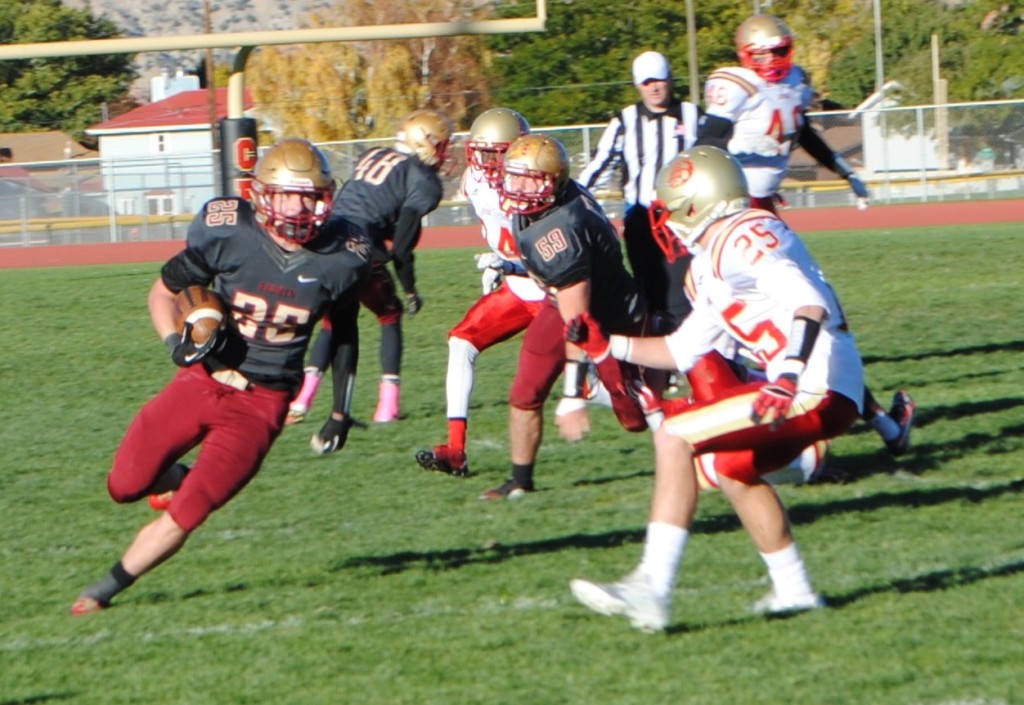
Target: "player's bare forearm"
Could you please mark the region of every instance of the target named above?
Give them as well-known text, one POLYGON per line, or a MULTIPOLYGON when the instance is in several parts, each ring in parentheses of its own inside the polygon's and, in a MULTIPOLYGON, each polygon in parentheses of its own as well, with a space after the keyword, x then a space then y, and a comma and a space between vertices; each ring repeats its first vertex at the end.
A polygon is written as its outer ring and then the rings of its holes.
POLYGON ((671 353, 664 337, 652 337, 642 338, 613 335, 611 339, 612 355, 617 358, 640 365, 657 369, 673 371, 677 369, 675 360, 671 353))
POLYGON ((564 322, 568 323, 581 314, 589 309, 590 295, 590 284, 588 279, 558 290, 555 296, 559 312, 564 322))
POLYGON ((810 305, 797 308, 794 312, 794 318, 800 317, 819 322, 823 322, 826 312, 825 308, 817 305, 810 305))
POLYGON ((148 295, 148 307, 152 324, 161 341, 165 340, 170 333, 181 332, 175 330, 173 312, 175 295, 163 282, 162 278, 158 277, 151 288, 148 295))

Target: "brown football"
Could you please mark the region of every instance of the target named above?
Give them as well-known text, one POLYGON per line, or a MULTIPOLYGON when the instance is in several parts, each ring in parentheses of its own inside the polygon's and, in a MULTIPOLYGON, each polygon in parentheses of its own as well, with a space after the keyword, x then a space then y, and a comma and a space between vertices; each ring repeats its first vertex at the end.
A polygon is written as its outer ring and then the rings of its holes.
POLYGON ((191 323, 192 327, 191 337, 194 344, 198 346, 206 343, 215 332, 226 324, 226 308, 220 298, 212 291, 202 286, 194 285, 184 289, 176 295, 174 303, 174 321, 176 330, 181 331, 186 322, 191 323))

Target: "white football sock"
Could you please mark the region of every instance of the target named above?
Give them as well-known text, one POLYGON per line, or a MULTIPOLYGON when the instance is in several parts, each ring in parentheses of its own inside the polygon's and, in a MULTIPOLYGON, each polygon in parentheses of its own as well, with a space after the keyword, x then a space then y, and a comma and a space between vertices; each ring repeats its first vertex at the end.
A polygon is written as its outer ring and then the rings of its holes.
POLYGON ((807 573, 806 566, 801 556, 796 542, 783 549, 772 553, 760 553, 767 567, 772 584, 774 593, 781 598, 805 596, 814 592, 807 573))
POLYGON ((446 379, 447 418, 467 418, 469 405, 475 379, 475 362, 480 353, 475 346, 463 339, 453 337, 449 339, 449 352, 446 379))
POLYGON ((647 527, 643 557, 640 564, 640 570, 646 574, 656 595, 661 598, 667 597, 672 591, 688 540, 689 534, 688 530, 661 522, 650 522, 647 527))

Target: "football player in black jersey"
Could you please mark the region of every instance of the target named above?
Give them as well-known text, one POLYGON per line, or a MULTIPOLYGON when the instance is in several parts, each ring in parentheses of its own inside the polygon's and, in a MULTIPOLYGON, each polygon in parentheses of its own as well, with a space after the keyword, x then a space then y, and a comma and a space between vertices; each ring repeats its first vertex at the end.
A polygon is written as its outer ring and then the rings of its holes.
POLYGON ((324 154, 304 139, 285 139, 273 146, 256 164, 252 202, 238 198, 215 198, 205 204, 189 228, 185 249, 165 263, 147 297, 152 324, 180 368, 163 390, 142 407, 128 429, 116 453, 107 483, 110 496, 118 503, 134 502, 148 495, 161 495, 167 510, 142 528, 114 568, 80 594, 70 610, 74 616, 99 611, 143 574, 170 558, 213 511, 227 503, 254 477, 284 425, 289 403, 301 382, 303 362, 316 321, 329 316, 334 332, 335 399, 329 419, 311 444, 317 452, 333 452, 344 445, 351 422, 348 411, 358 351, 358 296, 369 275, 371 243, 362 230, 337 217, 327 221, 336 184, 324 154), (191 285, 206 285, 223 300, 230 314, 225 327, 199 348, 192 342, 189 324, 176 331, 173 316, 175 293, 191 285), (191 469, 179 461, 197 446, 199 450, 191 469))
MULTIPOLYGON (((625 266, 616 229, 588 191, 569 177, 570 159, 562 143, 538 133, 518 138, 505 153, 500 188, 503 208, 513 214, 513 233, 529 274, 549 293, 549 300, 526 330, 516 375, 510 393, 510 448, 513 476, 500 487, 484 492, 482 499, 516 498, 533 489, 534 464, 542 435, 542 408, 558 375, 564 371, 564 392, 571 409, 563 408, 557 419, 562 436, 577 441, 589 430, 585 386, 588 363, 582 350, 564 339, 565 324, 587 311, 606 329, 644 335, 648 325, 646 300, 625 266)), ((604 361, 596 365, 598 375, 611 396, 612 406, 621 424, 630 431, 645 431, 660 413, 636 366, 604 361)))
MULTIPOLYGON (((382 423, 397 420, 400 414, 399 387, 402 352, 401 320, 404 306, 397 295, 394 281, 386 265, 390 260, 405 295, 404 312, 414 316, 424 304, 417 291, 414 267, 414 250, 420 239, 422 218, 437 208, 443 194, 443 186, 438 172, 446 162, 452 127, 446 115, 433 110, 418 110, 406 117, 398 130, 395 147, 374 147, 359 156, 352 176, 343 186, 334 202, 334 213, 364 228, 373 240, 373 262, 369 281, 360 298, 363 305, 375 314, 382 327, 380 357, 382 375, 379 390, 379 402, 372 420, 382 423)), ((302 389, 292 404, 289 414, 289 423, 301 422, 311 405, 323 373, 329 363, 330 323, 326 321, 312 350, 302 389)))

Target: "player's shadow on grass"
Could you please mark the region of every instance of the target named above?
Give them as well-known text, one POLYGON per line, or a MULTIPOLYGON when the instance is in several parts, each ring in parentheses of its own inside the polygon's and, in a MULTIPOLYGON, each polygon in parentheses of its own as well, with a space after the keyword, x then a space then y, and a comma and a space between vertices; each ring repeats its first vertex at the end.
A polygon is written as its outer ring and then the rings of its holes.
POLYGON ((931 351, 907 353, 895 355, 863 355, 862 359, 865 365, 913 361, 936 358, 946 358, 980 354, 1016 352, 1024 352, 1024 340, 1017 341, 989 343, 969 346, 945 348, 931 351))
MULTIPOLYGON (((1024 435, 1024 424, 1014 424, 983 433, 968 433, 953 442, 929 443, 926 429, 929 424, 942 420, 949 421, 1024 408, 1024 397, 1010 397, 977 402, 965 402, 961 404, 918 408, 911 451, 896 459, 880 446, 877 451, 863 454, 843 455, 830 455, 827 461, 830 476, 837 482, 852 482, 877 474, 891 473, 897 469, 914 474, 920 474, 941 469, 957 459, 980 454, 995 455, 1017 451, 1013 444, 1024 435)), ((848 434, 855 435, 875 432, 865 424, 857 424, 848 434)))
POLYGON ((976 504, 1005 495, 1024 492, 1024 478, 982 488, 962 486, 875 493, 869 496, 835 500, 818 504, 794 504, 788 507, 789 516, 794 524, 810 524, 838 513, 857 513, 870 512, 891 508, 902 508, 935 506, 953 502, 966 501, 976 504))
POLYGON ((66 692, 54 693, 30 696, 23 699, 7 700, 0 701, 0 705, 37 705, 43 703, 48 703, 73 700, 77 698, 76 693, 66 692))
MULTIPOLYGON (((886 582, 862 587, 843 593, 827 593, 823 595, 828 609, 840 609, 867 597, 888 593, 925 593, 948 590, 970 585, 989 579, 1016 575, 1024 572, 1024 561, 1018 560, 987 567, 969 566, 956 569, 935 571, 914 576, 894 579, 886 582)), ((710 624, 675 624, 666 629, 667 634, 699 633, 710 628, 719 629, 723 627, 739 625, 752 620, 768 619, 777 620, 798 618, 806 613, 797 612, 766 616, 750 616, 738 619, 731 619, 710 624)))
MULTIPOLYGON (((457 569, 472 564, 502 563, 520 556, 575 550, 606 549, 643 543, 646 528, 612 530, 598 534, 575 534, 514 544, 497 544, 483 548, 458 548, 430 551, 406 551, 380 555, 350 557, 330 567, 331 572, 363 568, 387 575, 414 569, 440 571, 457 569)), ((884 509, 930 506, 963 501, 978 503, 1007 494, 1024 492, 1024 478, 983 488, 956 487, 877 493, 870 496, 830 501, 817 504, 795 504, 789 508, 790 519, 797 525, 807 525, 822 519, 833 518, 838 514, 872 512, 884 509)), ((691 531, 696 534, 714 534, 743 530, 734 513, 697 517, 691 531)))
MULTIPOLYGON (((920 403, 916 413, 912 438, 919 436, 919 431, 938 421, 953 421, 1006 411, 1011 411, 1024 407, 1024 397, 1009 397, 980 401, 966 401, 952 405, 929 405, 925 403, 920 403)), ((856 436, 866 434, 876 435, 876 431, 867 424, 858 422, 845 435, 856 436)), ((916 443, 911 447, 919 450, 920 446, 916 443)))
POLYGON ((987 567, 970 566, 954 569, 941 570, 904 578, 899 578, 880 584, 861 587, 843 594, 826 594, 828 607, 840 608, 872 595, 892 592, 901 593, 944 591, 953 588, 974 584, 991 578, 1006 577, 1024 573, 1024 560, 1018 560, 987 567))
POLYGON ((572 483, 573 487, 582 486, 602 485, 622 481, 640 478, 653 478, 654 474, 654 470, 648 469, 623 474, 611 475, 599 477, 590 477, 577 480, 572 483))

